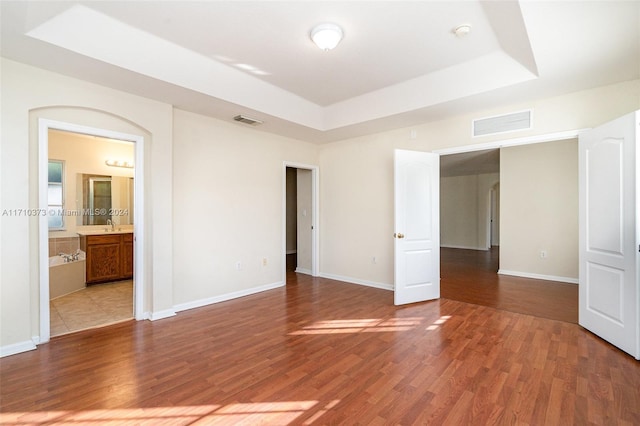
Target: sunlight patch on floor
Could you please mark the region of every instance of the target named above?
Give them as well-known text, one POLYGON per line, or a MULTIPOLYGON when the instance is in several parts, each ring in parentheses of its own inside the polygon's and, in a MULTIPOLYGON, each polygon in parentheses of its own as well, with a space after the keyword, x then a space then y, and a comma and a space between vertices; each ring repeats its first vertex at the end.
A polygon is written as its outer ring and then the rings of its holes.
POLYGON ((348 333, 373 332, 388 332, 407 331, 412 329, 419 325, 423 318, 417 317, 412 318, 369 319, 334 320, 318 321, 300 330, 289 333, 291 335, 335 334, 348 333))
MULTIPOLYGON (((313 400, 301 401, 238 403, 223 405, 160 407, 125 409, 113 409, 78 411, 19 412, 11 413, 0 413, 0 424, 17 426, 22 425, 67 424, 117 425, 122 424, 150 425, 165 424, 178 425, 201 424, 245 424, 249 425, 258 424, 288 424, 318 405, 319 401, 313 400)), ((334 400, 321 407, 307 420, 305 424, 311 424, 341 401, 334 400)))
POLYGON ((450 316, 441 316, 438 320, 434 321, 431 325, 426 328, 426 330, 431 331, 435 330, 437 329, 449 319, 452 317, 450 316))

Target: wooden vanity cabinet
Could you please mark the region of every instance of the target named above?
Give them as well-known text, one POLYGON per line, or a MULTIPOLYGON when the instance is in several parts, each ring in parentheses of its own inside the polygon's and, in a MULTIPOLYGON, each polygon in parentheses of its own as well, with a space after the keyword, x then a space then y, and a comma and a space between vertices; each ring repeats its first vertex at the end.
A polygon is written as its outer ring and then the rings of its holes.
POLYGON ((119 234, 82 235, 80 238, 80 247, 86 254, 86 284, 89 285, 99 283, 133 278, 133 233, 123 233, 119 234))
POLYGON ((132 278, 134 270, 134 252, 133 233, 122 234, 122 268, 123 278, 132 278))

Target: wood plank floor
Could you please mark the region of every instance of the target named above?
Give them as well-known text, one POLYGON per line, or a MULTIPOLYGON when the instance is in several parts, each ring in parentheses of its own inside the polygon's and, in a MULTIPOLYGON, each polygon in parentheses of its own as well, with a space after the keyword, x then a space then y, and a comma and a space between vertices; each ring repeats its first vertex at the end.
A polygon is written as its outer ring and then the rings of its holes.
POLYGON ((497 274, 499 266, 499 249, 495 247, 488 251, 441 248, 441 297, 506 310, 512 312, 523 313, 545 318, 575 323, 578 323, 578 286, 573 284, 516 277, 497 274))
POLYGON ((400 307, 394 307, 392 292, 290 273, 287 287, 180 313, 176 317, 155 321, 127 322, 55 338, 37 350, 0 359, 0 423, 8 425, 81 424, 234 424, 452 425, 518 424, 523 425, 640 425, 640 363, 575 324, 446 299, 400 307))

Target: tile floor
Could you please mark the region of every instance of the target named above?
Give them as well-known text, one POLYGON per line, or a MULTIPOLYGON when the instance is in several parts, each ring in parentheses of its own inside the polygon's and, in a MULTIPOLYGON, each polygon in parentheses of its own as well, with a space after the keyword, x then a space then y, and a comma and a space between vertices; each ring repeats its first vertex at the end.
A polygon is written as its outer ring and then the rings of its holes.
POLYGON ((79 291, 50 300, 50 329, 52 337, 77 331, 110 324, 133 318, 133 280, 93 285, 79 291))

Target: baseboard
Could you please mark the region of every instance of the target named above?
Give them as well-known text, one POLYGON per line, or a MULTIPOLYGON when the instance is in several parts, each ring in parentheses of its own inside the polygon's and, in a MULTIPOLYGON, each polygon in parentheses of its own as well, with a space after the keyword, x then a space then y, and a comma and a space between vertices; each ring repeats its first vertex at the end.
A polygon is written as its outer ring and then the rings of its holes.
POLYGON ((0 347, 0 358, 17 354, 33 350, 37 348, 33 340, 29 340, 22 342, 13 344, 0 347))
POLYGON ((579 280, 576 278, 565 277, 548 275, 538 274, 525 272, 515 271, 500 269, 497 274, 506 275, 527 278, 531 278, 535 279, 562 282, 573 284, 578 284, 579 280))
POLYGON ((151 320, 151 313, 149 312, 143 312, 139 317, 135 317, 136 322, 137 321, 144 320, 151 320))
POLYGON ((201 307, 234 299, 277 288, 284 286, 284 282, 283 281, 257 287, 225 294, 218 296, 193 301, 180 304, 174 306, 175 311, 178 312, 201 307))
POLYGON ((164 310, 155 312, 151 312, 149 316, 149 320, 154 321, 155 321, 175 316, 177 314, 176 313, 175 309, 168 309, 164 310))
POLYGON ((312 274, 311 270, 305 268, 301 268, 297 267, 295 270, 296 273, 300 273, 309 275, 313 275, 312 274))
POLYGON ((318 276, 325 278, 355 284, 381 289, 392 291, 394 290, 394 286, 391 284, 387 284, 354 278, 337 275, 331 274, 322 273, 318 276))
POLYGON ((444 248, 459 249, 472 250, 487 251, 488 249, 489 248, 483 247, 475 247, 467 246, 447 245, 442 245, 439 247, 444 248))

